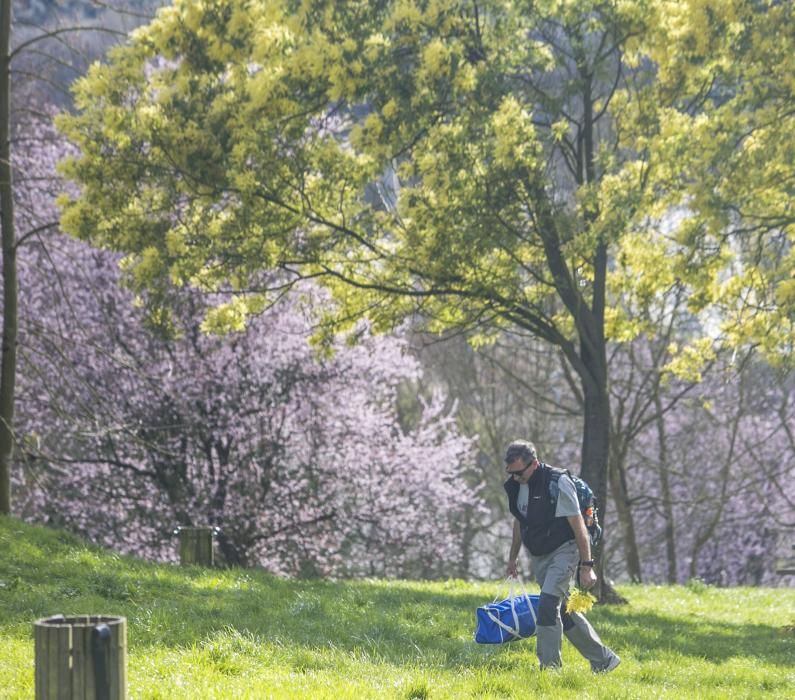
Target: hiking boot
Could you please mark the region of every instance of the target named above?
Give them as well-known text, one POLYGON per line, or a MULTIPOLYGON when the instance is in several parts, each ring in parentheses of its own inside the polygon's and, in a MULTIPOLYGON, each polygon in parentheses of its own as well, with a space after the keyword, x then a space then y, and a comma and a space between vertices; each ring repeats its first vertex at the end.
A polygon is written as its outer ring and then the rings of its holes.
POLYGON ((594 668, 592 669, 594 673, 608 673, 616 669, 620 663, 620 657, 614 653, 612 653, 611 657, 606 665, 600 668, 594 668))

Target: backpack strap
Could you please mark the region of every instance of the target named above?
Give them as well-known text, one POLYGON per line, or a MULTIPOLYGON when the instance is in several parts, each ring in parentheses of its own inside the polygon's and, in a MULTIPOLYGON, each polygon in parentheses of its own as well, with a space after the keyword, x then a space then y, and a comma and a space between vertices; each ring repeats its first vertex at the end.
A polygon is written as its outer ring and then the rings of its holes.
POLYGON ((563 469, 547 465, 543 465, 547 467, 549 475, 548 488, 548 492, 550 497, 550 501, 553 505, 557 504, 559 489, 558 482, 561 475, 565 474, 571 477, 571 474, 568 469, 563 469))

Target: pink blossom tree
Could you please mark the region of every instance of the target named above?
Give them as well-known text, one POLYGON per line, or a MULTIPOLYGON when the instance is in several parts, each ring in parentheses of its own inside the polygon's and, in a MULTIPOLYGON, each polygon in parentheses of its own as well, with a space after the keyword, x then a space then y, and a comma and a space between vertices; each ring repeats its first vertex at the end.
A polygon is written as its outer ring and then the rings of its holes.
MULTIPOLYGON (((53 521, 110 546, 157 559, 174 559, 173 530, 176 525, 218 526, 220 552, 231 565, 262 565, 284 574, 441 576, 459 564, 462 542, 456 523, 464 509, 478 511, 477 492, 459 477, 461 465, 471 460, 472 441, 462 436, 442 394, 417 390, 422 371, 403 338, 373 336, 364 325, 357 328, 357 343, 336 340, 332 354, 322 354, 310 344, 316 309, 328 304, 328 297, 308 284, 251 320, 246 331, 222 337, 205 334, 200 327, 205 301, 195 293, 181 295, 172 335, 147 330, 145 315, 121 286, 118 259, 39 225, 20 256, 22 318, 18 432, 20 469, 15 480, 19 512, 29 519, 53 521), (415 395, 414 419, 401 420, 396 401, 401 386, 415 395)), ((50 131, 20 150, 18 170, 30 174, 18 210, 45 221, 53 212, 53 166, 64 148, 50 131)))
MULTIPOLYGON (((795 444, 792 427, 795 423, 795 394, 792 377, 753 359, 740 366, 719 357, 700 382, 689 387, 680 381, 657 385, 650 420, 637 422, 639 429, 628 443, 625 459, 627 510, 631 511, 638 563, 645 581, 682 582, 695 577, 719 585, 774 585, 782 582, 775 570, 776 558, 786 553, 795 532, 795 444)), ((612 570, 618 575, 628 571, 626 528, 622 529, 609 553, 612 570)))

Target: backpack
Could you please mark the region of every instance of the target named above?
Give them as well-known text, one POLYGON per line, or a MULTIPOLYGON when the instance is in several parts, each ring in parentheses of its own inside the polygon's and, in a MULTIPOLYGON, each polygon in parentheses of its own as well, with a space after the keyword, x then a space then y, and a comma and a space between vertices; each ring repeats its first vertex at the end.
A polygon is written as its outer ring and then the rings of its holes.
POLYGON ((566 474, 572 481, 575 487, 579 505, 586 528, 590 536, 591 545, 595 546, 601 539, 602 529, 599 524, 595 497, 591 488, 583 479, 567 470, 550 467, 549 491, 551 502, 556 506, 558 497, 558 480, 562 474, 566 474))

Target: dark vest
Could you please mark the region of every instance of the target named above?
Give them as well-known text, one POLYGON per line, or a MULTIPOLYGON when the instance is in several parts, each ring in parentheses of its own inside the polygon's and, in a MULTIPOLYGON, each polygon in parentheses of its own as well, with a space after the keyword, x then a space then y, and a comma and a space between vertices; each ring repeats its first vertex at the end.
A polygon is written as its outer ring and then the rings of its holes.
POLYGON ((523 517, 518 510, 517 503, 520 484, 510 477, 505 483, 504 487, 508 496, 509 509, 512 515, 519 521, 522 541, 532 555, 538 556, 550 553, 566 542, 574 539, 574 533, 566 517, 555 518, 556 503, 550 496, 549 485, 552 468, 540 462, 533 475, 528 482, 529 494, 527 518, 523 517))

